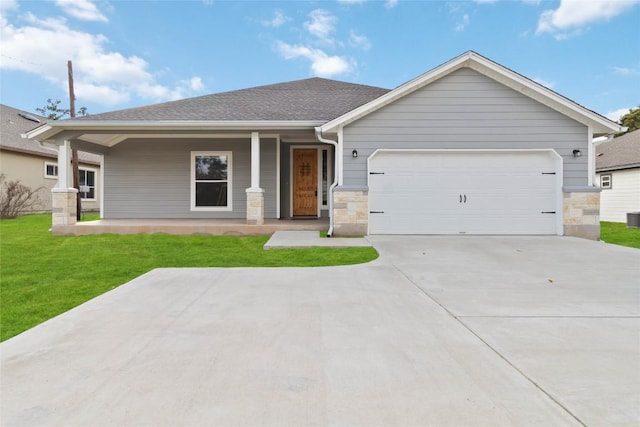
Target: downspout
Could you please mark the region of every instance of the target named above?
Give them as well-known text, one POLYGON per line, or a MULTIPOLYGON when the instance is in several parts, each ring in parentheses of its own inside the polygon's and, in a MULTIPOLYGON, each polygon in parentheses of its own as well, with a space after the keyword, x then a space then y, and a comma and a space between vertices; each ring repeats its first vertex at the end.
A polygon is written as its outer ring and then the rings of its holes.
POLYGON ((327 237, 331 237, 333 232, 334 227, 333 208, 333 192, 338 183, 338 157, 342 154, 338 152, 338 142, 324 138, 322 135, 322 131, 319 127, 315 127, 315 133, 316 139, 320 142, 332 145, 334 146, 334 180, 329 189, 329 216, 330 226, 327 232, 327 237))

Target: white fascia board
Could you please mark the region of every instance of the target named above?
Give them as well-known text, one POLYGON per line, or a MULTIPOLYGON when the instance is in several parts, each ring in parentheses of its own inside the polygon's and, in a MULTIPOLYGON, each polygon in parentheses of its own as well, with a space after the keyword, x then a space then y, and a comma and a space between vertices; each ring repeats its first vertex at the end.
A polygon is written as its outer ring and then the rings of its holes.
POLYGON ((497 81, 502 84, 575 120, 588 126, 593 126, 599 131, 598 134, 609 134, 622 132, 622 126, 576 103, 552 90, 545 87, 522 75, 515 72, 472 52, 473 60, 468 63, 468 67, 497 81))
POLYGON ((596 113, 591 111, 545 87, 472 51, 469 51, 439 66, 396 88, 384 95, 321 126, 321 131, 327 133, 335 133, 339 127, 347 125, 395 101, 463 67, 468 67, 549 107, 575 120, 588 126, 592 126, 595 134, 609 134, 622 132, 624 127, 596 113))
POLYGON ((27 139, 32 139, 40 141, 40 139, 45 140, 49 138, 40 138, 39 137, 44 134, 48 134, 52 129, 52 125, 51 127, 48 123, 38 127, 23 134, 21 134, 21 137, 27 139))
MULTIPOLYGON (((231 131, 246 130, 249 134, 250 132, 267 130, 271 131, 290 130, 313 130, 324 122, 312 121, 181 121, 99 121, 84 120, 80 121, 73 121, 51 122, 26 133, 25 137, 39 141, 50 141, 58 134, 64 131, 75 131, 87 134, 98 134, 102 131, 121 131, 123 136, 131 131, 162 131, 175 130, 177 134, 181 131, 231 131)), ((112 146, 118 136, 109 140, 112 146)), ((93 139, 92 142, 100 144, 97 140, 93 139)), ((81 135, 78 139, 83 139, 81 135)))

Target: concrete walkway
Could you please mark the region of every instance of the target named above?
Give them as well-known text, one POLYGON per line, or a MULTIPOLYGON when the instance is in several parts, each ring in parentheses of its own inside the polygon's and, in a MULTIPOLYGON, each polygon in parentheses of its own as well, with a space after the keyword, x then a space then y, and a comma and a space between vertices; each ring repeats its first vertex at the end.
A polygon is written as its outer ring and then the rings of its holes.
POLYGON ((358 266, 307 268, 157 269, 1 344, 1 425, 5 426, 57 425, 74 426, 284 426, 342 425, 357 426, 636 426, 640 418, 640 251, 579 239, 552 237, 379 237, 369 238, 382 255, 376 262, 358 266))
POLYGON ((322 247, 368 247, 372 246, 370 242, 364 238, 349 238, 331 237, 333 238, 320 237, 319 231, 276 231, 264 246, 264 249, 289 248, 322 247))

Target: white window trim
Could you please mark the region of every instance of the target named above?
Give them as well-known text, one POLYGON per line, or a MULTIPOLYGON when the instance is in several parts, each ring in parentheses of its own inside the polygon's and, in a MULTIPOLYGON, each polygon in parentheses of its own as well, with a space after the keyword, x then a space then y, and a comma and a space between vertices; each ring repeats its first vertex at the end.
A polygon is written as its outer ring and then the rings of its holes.
POLYGON ((81 198, 82 201, 95 201, 98 199, 95 197, 98 190, 98 186, 97 182, 98 176, 98 170, 94 168, 80 167, 77 169, 80 171, 85 171, 93 172, 94 174, 94 186, 93 184, 94 192, 94 197, 92 198, 81 198))
POLYGON ((57 162, 53 162, 45 161, 44 164, 44 178, 49 179, 58 179, 58 175, 49 175, 47 172, 47 167, 49 166, 53 166, 57 173, 57 162))
POLYGON ((232 205, 233 197, 232 180, 233 176, 232 171, 233 160, 232 159, 232 151, 192 151, 190 158, 190 207, 191 211, 196 211, 200 212, 205 211, 215 212, 226 211, 232 211, 233 209, 232 205), (195 205, 196 201, 196 190, 195 167, 195 160, 196 156, 227 156, 228 161, 227 168, 227 206, 221 207, 198 207, 195 205))
POLYGON ((601 174, 600 177, 600 185, 602 189, 612 189, 612 174, 608 173, 606 174, 601 174), (604 178, 608 178, 608 186, 605 186, 603 182, 604 180, 604 178))

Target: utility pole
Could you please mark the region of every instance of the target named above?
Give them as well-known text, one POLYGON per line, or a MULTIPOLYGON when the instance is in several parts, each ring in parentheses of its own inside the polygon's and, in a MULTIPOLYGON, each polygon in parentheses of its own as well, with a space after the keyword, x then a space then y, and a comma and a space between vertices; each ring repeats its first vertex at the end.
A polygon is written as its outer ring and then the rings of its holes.
MULTIPOLYGON (((77 221, 81 220, 81 197, 79 185, 78 155, 77 150, 73 147, 72 153, 73 187, 78 190, 76 203, 77 209, 77 221)), ((70 110, 70 118, 76 118, 75 109, 75 98, 73 76, 72 60, 68 60, 68 82, 69 88, 70 110)))

